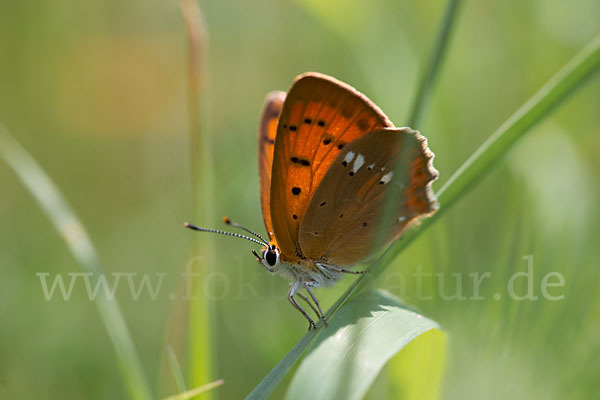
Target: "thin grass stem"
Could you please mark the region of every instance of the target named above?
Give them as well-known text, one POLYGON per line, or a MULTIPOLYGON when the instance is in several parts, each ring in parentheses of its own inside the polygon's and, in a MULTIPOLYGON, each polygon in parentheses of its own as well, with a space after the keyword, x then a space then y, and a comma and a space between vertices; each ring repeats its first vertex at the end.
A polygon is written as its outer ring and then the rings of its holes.
MULTIPOLYGON (((450 43, 451 33, 457 19, 460 0, 448 0, 429 60, 422 72, 419 86, 408 117, 409 126, 413 128, 419 124, 420 118, 433 90, 435 81, 441 70, 443 63, 444 56, 450 43)), ((395 219, 399 200, 403 195, 404 189, 398 185, 390 185, 388 191, 379 211, 377 230, 373 243, 388 243, 389 237, 391 233, 387 222, 395 219)), ((398 178, 408 176, 408 170, 407 156, 400 155, 392 168, 393 176, 398 178)), ((407 147, 403 152, 410 153, 407 147)))
POLYGON ((417 91, 412 104, 410 110, 407 120, 407 125, 415 129, 420 122, 420 118, 424 111, 435 81, 439 74, 449 43, 461 0, 449 0, 442 20, 442 24, 437 36, 431 55, 423 74, 420 79, 417 91))
MULTIPOLYGON (((208 127, 208 79, 207 62, 208 32, 204 17, 196 0, 181 0, 181 9, 185 26, 188 49, 188 103, 192 190, 192 220, 207 223, 214 214, 212 197, 214 177, 212 155, 212 143, 208 127)), ((206 296, 201 295, 201 278, 192 282, 192 292, 197 299, 189 303, 188 348, 188 367, 189 386, 198 386, 213 379, 214 358, 211 349, 215 339, 212 309, 213 305, 206 296)), ((193 254, 205 254, 198 272, 208 274, 212 264, 211 255, 212 237, 208 236, 199 237, 195 235, 191 238, 194 244, 192 248, 193 254)), ((202 398, 210 398, 212 393, 208 392, 202 398)))
POLYGON ((174 349, 169 344, 166 348, 168 359, 177 387, 179 393, 182 393, 186 391, 185 381, 178 361, 174 349))

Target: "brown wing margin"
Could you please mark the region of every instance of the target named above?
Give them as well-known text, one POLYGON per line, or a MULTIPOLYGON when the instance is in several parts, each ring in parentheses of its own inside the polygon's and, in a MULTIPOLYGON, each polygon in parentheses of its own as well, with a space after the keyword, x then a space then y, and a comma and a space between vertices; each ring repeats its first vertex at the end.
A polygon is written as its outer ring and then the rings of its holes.
POLYGON ((263 108, 259 130, 258 157, 260 196, 263 219, 269 238, 273 239, 273 231, 271 219, 270 200, 271 179, 274 148, 277 130, 277 125, 284 101, 285 97, 285 92, 277 91, 269 93, 266 99, 263 108))
POLYGON ((350 86, 324 74, 308 73, 297 77, 285 100, 278 125, 273 162, 273 174, 271 184, 271 215, 274 232, 284 260, 293 261, 298 260, 302 255, 298 240, 298 230, 309 201, 333 162, 344 147, 374 130, 392 126, 391 122, 380 109, 365 96, 350 86))

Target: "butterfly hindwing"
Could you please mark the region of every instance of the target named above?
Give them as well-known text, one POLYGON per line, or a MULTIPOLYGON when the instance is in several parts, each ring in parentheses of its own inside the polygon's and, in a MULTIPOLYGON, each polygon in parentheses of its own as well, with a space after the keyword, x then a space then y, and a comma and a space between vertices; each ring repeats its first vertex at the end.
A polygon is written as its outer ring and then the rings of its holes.
POLYGON ((437 177, 437 172, 432 165, 433 154, 428 150, 426 139, 417 132, 406 128, 394 128, 375 131, 349 144, 337 157, 313 195, 300 226, 299 239, 303 255, 309 259, 340 266, 350 266, 366 258, 372 251, 398 238, 407 228, 421 217, 429 215, 437 209, 437 203, 431 189, 431 184, 437 177), (382 221, 380 213, 385 197, 392 185, 397 185, 399 195, 393 215, 382 221), (383 230, 382 243, 373 243, 378 228, 383 230), (395 172, 396 176, 392 170, 397 162, 395 172))
POLYGON ((278 123, 273 162, 270 202, 270 213, 276 238, 284 258, 291 262, 298 259, 303 255, 298 240, 298 231, 309 202, 323 178, 336 158, 348 144, 374 130, 393 125, 379 108, 363 95, 348 85, 328 76, 315 73, 310 73, 299 76, 288 93, 278 123))
POLYGON ((285 97, 285 92, 276 91, 269 93, 265 101, 261 118, 259 133, 259 147, 258 151, 259 173, 260 195, 263 218, 269 238, 273 239, 273 230, 271 221, 270 206, 271 172, 272 172, 273 156, 275 142, 277 130, 277 125, 285 97))

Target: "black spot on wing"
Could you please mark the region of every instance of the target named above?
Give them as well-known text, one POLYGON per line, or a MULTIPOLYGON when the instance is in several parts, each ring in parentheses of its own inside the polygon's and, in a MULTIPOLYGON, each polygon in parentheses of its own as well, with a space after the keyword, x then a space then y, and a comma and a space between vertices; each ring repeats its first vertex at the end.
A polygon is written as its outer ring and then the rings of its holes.
POLYGON ((294 156, 293 155, 290 159, 292 163, 301 165, 302 166, 310 166, 310 162, 308 160, 304 159, 294 156))

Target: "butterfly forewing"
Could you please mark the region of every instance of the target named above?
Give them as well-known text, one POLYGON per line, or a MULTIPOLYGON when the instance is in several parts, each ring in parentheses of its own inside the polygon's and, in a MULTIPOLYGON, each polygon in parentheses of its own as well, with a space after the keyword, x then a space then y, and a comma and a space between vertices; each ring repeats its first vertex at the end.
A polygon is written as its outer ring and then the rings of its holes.
POLYGON ((393 128, 375 131, 351 143, 341 151, 313 195, 300 226, 299 239, 302 252, 306 258, 340 266, 350 266, 366 258, 370 253, 400 236, 405 229, 423 216, 429 215, 438 208, 430 186, 437 177, 437 172, 432 165, 433 154, 429 151, 425 138, 408 128, 393 128), (393 214, 382 221, 380 213, 385 197, 393 185, 397 185, 399 194, 393 214), (382 229, 379 238, 383 237, 382 243, 373 243, 378 229, 382 229))
POLYGON ((323 178, 336 158, 350 143, 374 130, 393 125, 377 106, 350 86, 325 75, 310 73, 298 77, 287 95, 278 123, 271 184, 270 213, 277 242, 285 259, 292 261, 303 256, 298 240, 298 231, 309 202, 323 178))
POLYGON ((262 212, 265 225, 270 239, 274 238, 270 211, 270 199, 271 177, 274 148, 277 130, 277 125, 285 97, 285 93, 278 91, 269 93, 265 101, 261 118, 259 133, 259 155, 258 153, 260 193, 262 212))

